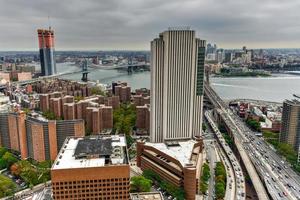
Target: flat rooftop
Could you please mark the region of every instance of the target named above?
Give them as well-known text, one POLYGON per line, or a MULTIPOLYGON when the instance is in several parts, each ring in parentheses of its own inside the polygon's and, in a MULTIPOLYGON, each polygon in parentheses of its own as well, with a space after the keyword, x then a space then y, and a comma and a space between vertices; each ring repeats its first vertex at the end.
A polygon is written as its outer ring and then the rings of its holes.
POLYGON ((102 136, 82 137, 78 138, 74 137, 67 138, 64 143, 52 167, 53 170, 61 169, 76 168, 101 167, 103 166, 114 165, 128 164, 127 152, 126 147, 126 140, 124 136, 112 135, 107 136, 102 136))
POLYGON ((163 197, 161 193, 159 192, 147 192, 143 193, 132 193, 130 194, 131 200, 163 200, 163 197))
POLYGON ((182 166, 185 166, 186 164, 190 164, 190 160, 192 153, 194 145, 197 142, 193 140, 187 140, 189 141, 176 142, 178 141, 163 143, 148 143, 147 141, 146 145, 151 146, 155 148, 174 158, 180 162, 182 166))

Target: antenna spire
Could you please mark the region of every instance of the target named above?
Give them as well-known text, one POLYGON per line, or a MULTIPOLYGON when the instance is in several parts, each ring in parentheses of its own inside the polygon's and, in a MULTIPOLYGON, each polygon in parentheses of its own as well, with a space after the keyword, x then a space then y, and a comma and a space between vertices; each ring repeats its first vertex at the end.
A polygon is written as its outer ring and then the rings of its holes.
POLYGON ((49 30, 51 30, 51 29, 50 16, 48 14, 48 18, 49 30))

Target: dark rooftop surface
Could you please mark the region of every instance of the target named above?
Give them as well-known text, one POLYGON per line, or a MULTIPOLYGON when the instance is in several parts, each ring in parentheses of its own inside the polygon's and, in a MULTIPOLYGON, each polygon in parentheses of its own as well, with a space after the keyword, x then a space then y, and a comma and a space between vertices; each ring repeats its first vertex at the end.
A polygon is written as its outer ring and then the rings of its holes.
POLYGON ((92 155, 99 156, 110 156, 112 153, 112 139, 110 138, 104 138, 92 139, 86 138, 84 139, 79 141, 76 147, 74 155, 76 157, 88 156, 92 155))

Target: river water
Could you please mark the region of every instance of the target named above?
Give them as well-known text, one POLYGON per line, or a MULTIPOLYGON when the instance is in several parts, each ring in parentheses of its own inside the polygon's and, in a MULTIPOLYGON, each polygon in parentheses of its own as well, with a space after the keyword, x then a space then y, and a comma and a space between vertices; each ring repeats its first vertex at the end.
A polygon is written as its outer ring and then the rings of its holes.
MULTIPOLYGON (((270 77, 246 77, 224 78, 211 78, 211 82, 212 86, 221 97, 225 99, 231 99, 242 98, 281 102, 286 99, 291 99, 293 94, 300 94, 300 76, 292 75, 281 74, 277 74, 270 77)), ((113 81, 123 81, 128 82, 133 89, 145 87, 146 88, 150 88, 150 72, 145 71, 131 74, 129 74, 125 71, 97 69, 92 70, 88 76, 90 80, 98 80, 102 83, 109 84, 113 81)), ((57 68, 58 72, 64 72, 77 71, 79 68, 69 63, 65 63, 61 64, 57 64, 57 68)), ((76 80, 81 80, 81 74, 72 74, 70 75, 61 76, 64 78, 76 80)))

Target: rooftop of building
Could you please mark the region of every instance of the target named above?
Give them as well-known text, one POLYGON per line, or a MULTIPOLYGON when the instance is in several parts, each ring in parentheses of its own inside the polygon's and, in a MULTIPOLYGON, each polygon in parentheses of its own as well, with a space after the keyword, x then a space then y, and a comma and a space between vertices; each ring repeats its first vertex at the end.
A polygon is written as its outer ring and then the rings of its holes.
POLYGON ((163 152, 171 157, 172 157, 180 162, 182 166, 184 166, 191 163, 190 160, 193 150, 194 146, 197 142, 193 140, 189 140, 187 141, 171 141, 163 143, 151 143, 147 142, 146 145, 151 146, 157 149, 162 152, 163 152))
POLYGON ((293 99, 291 100, 285 100, 284 103, 285 103, 296 106, 300 106, 300 100, 299 102, 300 99, 293 99))
POLYGON ((163 200, 163 197, 161 193, 159 192, 147 192, 143 193, 132 193, 130 194, 131 200, 163 200))
POLYGON ((80 137, 81 138, 71 137, 67 138, 58 155, 52 167, 53 170, 61 169, 76 168, 101 167, 109 165, 117 165, 128 164, 128 160, 126 146, 126 140, 124 136, 112 135, 102 136, 80 137))

